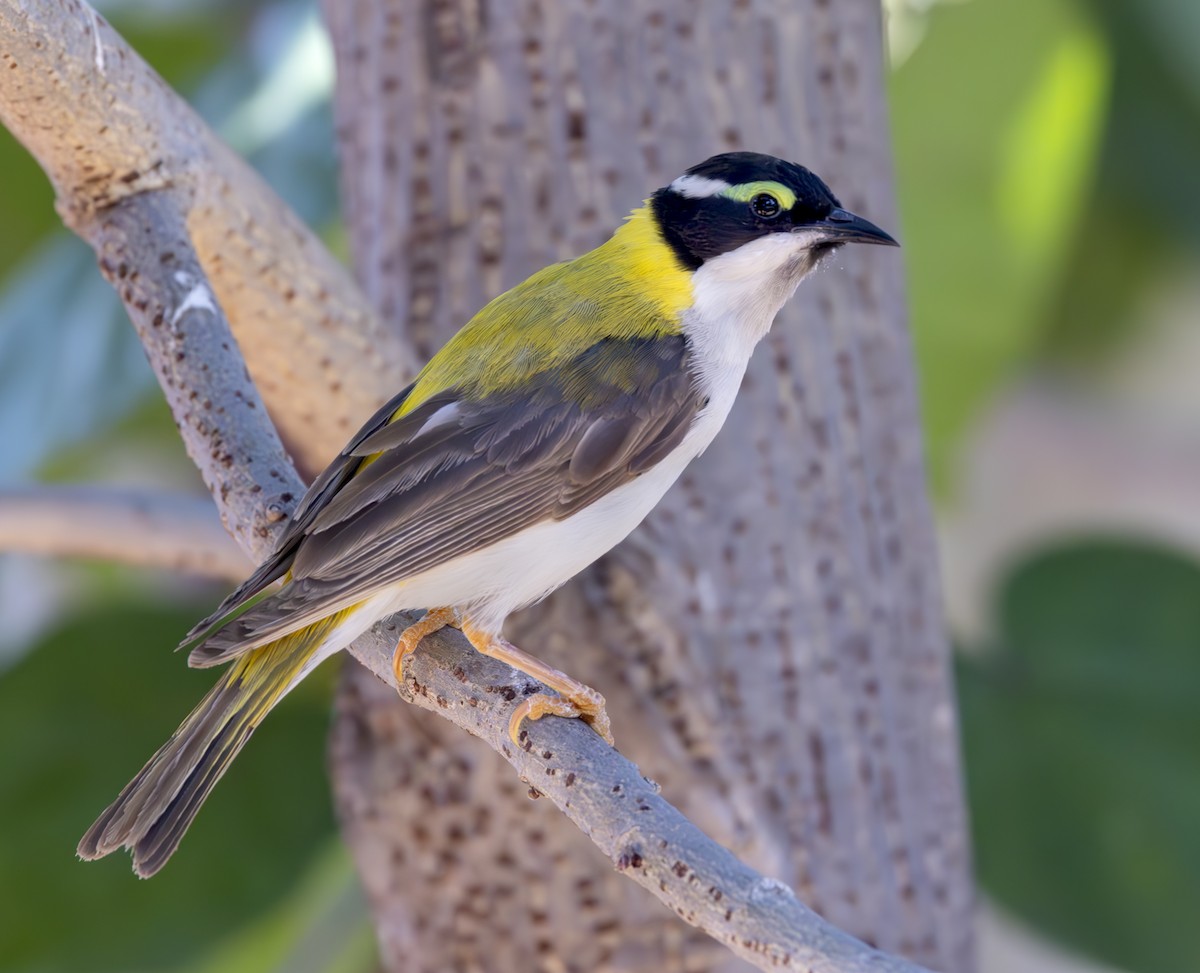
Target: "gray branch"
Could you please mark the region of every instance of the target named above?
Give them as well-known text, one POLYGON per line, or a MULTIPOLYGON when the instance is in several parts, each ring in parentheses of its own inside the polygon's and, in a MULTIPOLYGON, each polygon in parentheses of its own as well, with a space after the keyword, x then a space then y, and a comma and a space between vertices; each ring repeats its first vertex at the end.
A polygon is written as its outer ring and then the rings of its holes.
POLYGON ((46 555, 102 559, 141 567, 160 568, 233 581, 242 580, 250 563, 221 525, 209 498, 97 486, 42 485, 31 488, 0 488, 0 550, 46 555))
MULTIPOLYGON (((164 95, 161 83, 87 6, 68 0, 26 5, 0 1, 0 25, 9 33, 8 68, 0 73, 0 114, 52 175, 73 228, 95 248, 102 272, 121 296, 162 386, 186 446, 231 533, 246 553, 261 559, 303 490, 251 377, 195 242, 190 196, 182 197, 171 179, 145 178, 141 169, 117 195, 71 195, 86 186, 62 167, 67 157, 87 172, 88 151, 77 147, 65 157, 31 131, 40 125, 29 111, 13 110, 14 100, 29 106, 30 73, 52 71, 62 83, 39 84, 45 113, 68 114, 111 65, 135 76, 127 91, 148 92, 147 99, 123 106, 139 123, 138 138, 151 141, 176 125, 177 103, 164 95), (84 47, 78 44, 79 30, 95 32, 84 47), (83 78, 77 91, 66 82, 83 78)), ((601 848, 617 869, 649 890, 672 910, 760 968, 837 973, 872 970, 916 973, 920 967, 881 953, 837 930, 803 905, 787 887, 755 872, 706 836, 663 799, 637 769, 576 720, 547 719, 531 727, 515 748, 505 732, 515 703, 538 687, 523 675, 476 654, 458 633, 444 632, 427 639, 412 660, 401 694, 483 739, 507 759, 532 789, 547 796, 601 848)), ((399 615, 349 647, 352 654, 388 683, 395 633, 410 619, 399 615)), ((230 208, 245 206, 234 184, 225 183, 230 208)), ((288 269, 300 281, 313 269, 301 262, 288 269)), ((218 295, 232 308, 239 306, 237 288, 218 295)), ((192 166, 212 165, 222 154, 211 152, 192 166)), ((202 170, 194 174, 197 186, 218 174, 202 170)), ((340 318, 336 313, 324 325, 336 331, 340 318)), ((211 226, 220 225, 220 213, 207 213, 211 226)))
MULTIPOLYGON (((425 641, 408 663, 400 696, 445 718, 483 740, 515 768, 534 796, 546 796, 601 849, 618 871, 647 889, 670 909, 760 969, 818 973, 918 973, 923 967, 872 949, 828 923, 801 903, 788 885, 758 873, 705 834, 660 795, 657 785, 643 777, 637 766, 607 745, 581 721, 549 718, 527 725, 518 747, 507 736, 508 717, 515 703, 541 686, 504 665, 473 652, 460 637, 425 641)), ((383 624, 354 644, 355 656, 384 681, 392 683, 391 654, 399 627, 394 622, 383 624)))

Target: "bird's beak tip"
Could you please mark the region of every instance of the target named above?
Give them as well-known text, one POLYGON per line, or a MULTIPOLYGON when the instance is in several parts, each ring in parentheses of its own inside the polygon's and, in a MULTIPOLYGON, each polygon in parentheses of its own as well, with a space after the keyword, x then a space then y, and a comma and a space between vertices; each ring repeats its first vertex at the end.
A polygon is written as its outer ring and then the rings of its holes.
POLYGON ((886 231, 862 217, 840 208, 831 211, 817 226, 827 235, 829 242, 842 243, 859 243, 899 247, 900 243, 886 231))

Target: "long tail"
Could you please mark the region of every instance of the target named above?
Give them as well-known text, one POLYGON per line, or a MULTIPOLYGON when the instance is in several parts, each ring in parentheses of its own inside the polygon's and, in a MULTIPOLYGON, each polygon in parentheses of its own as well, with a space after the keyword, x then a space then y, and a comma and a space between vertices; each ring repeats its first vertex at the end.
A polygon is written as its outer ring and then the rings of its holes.
POLYGON ((98 859, 122 847, 131 849, 135 873, 144 878, 156 873, 173 853, 206 797, 266 714, 308 672, 328 636, 345 613, 339 613, 250 652, 237 660, 167 741, 88 830, 76 849, 82 859, 98 859))

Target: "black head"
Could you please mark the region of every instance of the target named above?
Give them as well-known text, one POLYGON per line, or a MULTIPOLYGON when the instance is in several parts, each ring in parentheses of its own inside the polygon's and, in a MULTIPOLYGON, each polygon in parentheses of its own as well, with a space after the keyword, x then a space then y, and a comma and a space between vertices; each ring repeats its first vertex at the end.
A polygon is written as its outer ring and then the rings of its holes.
POLYGON ((686 267, 695 271, 706 261, 770 234, 805 232, 807 244, 814 258, 847 242, 897 245, 893 238, 877 226, 844 210, 830 189, 818 176, 801 166, 767 155, 745 151, 717 155, 694 167, 652 196, 651 205, 663 236, 686 267))

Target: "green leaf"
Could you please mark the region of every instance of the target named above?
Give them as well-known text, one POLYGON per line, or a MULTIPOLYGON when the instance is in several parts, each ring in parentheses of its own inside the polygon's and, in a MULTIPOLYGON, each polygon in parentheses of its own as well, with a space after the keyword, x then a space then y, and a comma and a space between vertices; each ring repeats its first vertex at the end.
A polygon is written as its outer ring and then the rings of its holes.
POLYGON ((1011 0, 939 5, 930 12, 923 42, 893 75, 891 86, 902 237, 909 271, 914 341, 922 378, 921 393, 931 468, 937 485, 945 487, 956 441, 994 388, 1037 350, 1040 336, 1050 323, 1049 307, 1086 201, 1107 103, 1109 63, 1103 39, 1069 0, 1011 0))
POLYGON ((137 54, 144 60, 175 90, 188 91, 239 41, 239 32, 245 28, 244 16, 230 16, 231 11, 220 12, 203 9, 199 3, 191 9, 181 9, 183 5, 175 4, 175 9, 168 12, 147 7, 113 11, 110 16, 111 24, 137 54))
POLYGON ((14 266, 18 264, 25 253, 62 224, 54 210, 54 192, 48 180, 36 162, 6 128, 0 125, 0 170, 4 175, 4 191, 3 214, 4 232, 0 234, 0 278, 14 266))
POLYGON ((1200 786, 1200 596, 1200 566, 1166 551, 1097 541, 1051 551, 1018 567, 1005 586, 1000 606, 1001 644, 997 650, 963 658, 958 670, 979 875, 989 894, 1048 934, 1114 965, 1144 973, 1193 973, 1200 964, 1200 786))
POLYGON ((303 685, 266 720, 202 810, 171 863, 151 881, 136 880, 123 853, 91 864, 76 861, 73 848, 84 830, 202 696, 214 678, 211 672, 187 670, 184 659, 170 650, 199 612, 178 613, 127 603, 98 609, 72 621, 0 677, 0 764, 5 772, 0 794, 0 876, 0 953, 7 968, 93 971, 168 968, 207 955, 215 941, 226 939, 270 911, 292 889, 333 835, 328 787, 323 767, 329 701, 319 686, 303 685))

